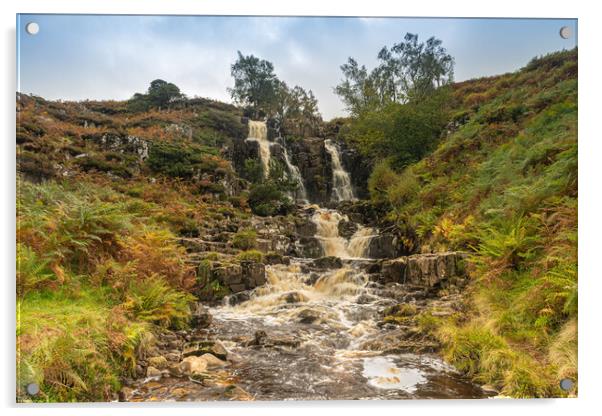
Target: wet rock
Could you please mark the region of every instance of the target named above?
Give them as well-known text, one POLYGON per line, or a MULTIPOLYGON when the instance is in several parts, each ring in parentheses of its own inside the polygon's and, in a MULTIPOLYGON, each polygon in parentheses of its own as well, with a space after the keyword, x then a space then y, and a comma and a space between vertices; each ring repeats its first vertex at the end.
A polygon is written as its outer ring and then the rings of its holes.
POLYGON ((221 368, 227 366, 228 364, 227 362, 220 359, 213 355, 214 354, 206 353, 208 354, 203 354, 200 358, 205 360, 207 364, 207 368, 210 369, 221 368))
POLYGON ((296 303, 305 302, 308 300, 306 296, 298 292, 290 292, 283 295, 282 298, 286 303, 291 303, 289 304, 296 303))
POLYGON ((133 395, 134 390, 128 387, 124 387, 119 391, 118 396, 118 400, 121 402, 126 402, 130 400, 130 399, 133 395))
POLYGON ((168 367, 168 362, 166 358, 162 356, 155 356, 154 357, 150 357, 147 361, 149 366, 151 366, 159 370, 162 370, 168 367))
POLYGON ((324 251, 320 242, 318 239, 312 236, 313 237, 300 237, 295 245, 295 252, 298 257, 311 258, 316 258, 320 257, 324 255, 324 251))
POLYGON ((152 366, 148 366, 146 370, 146 377, 159 377, 162 375, 160 370, 152 366))
POLYGON ((405 276, 407 265, 407 258, 405 257, 395 259, 386 261, 382 263, 381 268, 382 283, 388 283, 392 282, 401 283, 405 283, 405 276))
POLYGON ((308 285, 312 286, 319 280, 320 276, 318 273, 312 272, 305 278, 304 282, 307 286, 308 285))
POLYGON ((253 344, 259 346, 267 344, 268 339, 267 334, 264 330, 259 330, 255 332, 254 337, 253 344))
POLYGON ((327 202, 331 199, 332 187, 332 163, 330 155, 326 150, 323 138, 315 137, 305 137, 300 140, 290 143, 289 153, 294 164, 298 167, 302 177, 304 178, 306 190, 309 200, 319 203, 327 202))
POLYGON ((396 257, 400 254, 400 250, 398 246, 398 240, 396 236, 387 232, 382 234, 378 235, 371 239, 368 246, 368 253, 367 257, 379 259, 386 258, 392 258, 396 257))
MULTIPOLYGON (((462 285, 466 280, 466 274, 463 266, 463 262, 466 255, 459 252, 446 252, 438 253, 420 254, 388 260, 382 262, 382 268, 379 281, 384 284, 395 283, 403 284, 408 289, 414 289, 419 290, 424 289, 429 290, 436 287, 462 285)), ((416 293, 412 295, 418 299, 422 294, 416 293)))
POLYGON ((342 261, 339 257, 331 256, 326 256, 313 260, 312 265, 317 268, 322 269, 338 269, 343 267, 342 261))
POLYGON ((353 235, 358 229, 359 228, 357 223, 350 221, 345 220, 341 220, 338 224, 338 231, 339 235, 347 239, 351 238, 353 235))
POLYGON ((135 370, 134 370, 136 377, 143 377, 145 373, 145 371, 143 367, 139 364, 138 363, 135 367, 135 370))
POLYGON ((212 315, 210 314, 209 309, 200 303, 197 303, 191 319, 191 326, 195 328, 205 328, 209 327, 212 321, 212 315))
POLYGON ((189 343, 185 345, 182 354, 183 357, 196 356, 202 356, 209 353, 221 359, 227 359, 228 351, 220 341, 205 340, 207 341, 198 341, 189 343))
POLYGON ((312 237, 316 234, 317 230, 317 226, 311 219, 307 218, 295 218, 295 229, 297 234, 302 237, 312 237))
POLYGON ((279 264, 289 265, 290 263, 290 257, 282 255, 283 254, 272 252, 265 254, 264 259, 265 263, 270 265, 279 264))
POLYGON ((183 375, 187 375, 202 374, 206 372, 208 365, 207 361, 203 358, 198 356, 190 356, 185 358, 180 364, 179 368, 183 375))
POLYGON ((321 317, 321 313, 315 310, 311 309, 304 309, 298 313, 298 322, 304 324, 312 324, 319 320, 321 317))
POLYGON ((250 299, 250 294, 247 290, 243 292, 239 292, 232 295, 228 297, 228 304, 232 306, 234 306, 247 301, 250 299))
POLYGON ((266 275, 265 268, 264 264, 260 263, 252 262, 248 261, 244 261, 240 264, 242 276, 242 282, 244 283, 245 289, 253 289, 266 283, 266 275))

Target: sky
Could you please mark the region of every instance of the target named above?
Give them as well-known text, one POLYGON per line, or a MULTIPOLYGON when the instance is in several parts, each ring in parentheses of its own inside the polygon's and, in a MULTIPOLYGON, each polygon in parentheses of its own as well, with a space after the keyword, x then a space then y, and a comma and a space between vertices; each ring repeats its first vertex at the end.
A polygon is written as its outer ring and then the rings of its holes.
POLYGON ((18 91, 54 100, 127 99, 137 92, 145 92, 151 80, 160 78, 176 84, 188 97, 201 96, 231 103, 227 88, 234 84, 229 71, 239 51, 272 61, 278 77, 290 86, 299 85, 314 92, 319 101, 320 110, 326 120, 346 114, 343 104, 332 90, 342 79, 340 67, 350 56, 371 69, 376 65, 378 52, 384 46, 390 46, 401 41, 407 32, 418 34, 420 41, 434 35, 443 41, 443 45, 455 60, 455 81, 515 71, 524 66, 532 57, 563 49, 571 49, 577 45, 577 19, 499 19, 291 17, 58 15, 41 15, 23 14, 17 16, 18 91), (38 23, 40 30, 36 35, 28 35, 24 27, 30 22, 38 23), (569 26, 573 35, 565 40, 558 34, 562 26, 569 26))

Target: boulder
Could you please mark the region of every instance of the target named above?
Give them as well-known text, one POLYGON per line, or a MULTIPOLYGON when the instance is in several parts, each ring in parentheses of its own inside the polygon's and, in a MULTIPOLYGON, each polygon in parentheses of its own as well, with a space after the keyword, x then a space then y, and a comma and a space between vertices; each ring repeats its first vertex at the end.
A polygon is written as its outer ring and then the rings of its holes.
POLYGON ((386 233, 378 235, 371 239, 368 246, 368 253, 367 257, 380 259, 385 258, 393 258, 397 257, 400 253, 398 245, 398 238, 394 234, 386 233))
POLYGON ((308 300, 306 296, 301 293, 297 292, 290 292, 283 295, 282 295, 281 299, 285 301, 287 303, 297 303, 304 302, 308 300))
POLYGON ((185 345, 182 354, 183 357, 196 356, 202 356, 206 354, 211 354, 221 359, 227 359, 228 353, 227 349, 224 346, 219 340, 207 340, 203 341, 198 341, 189 343, 185 345))
POLYGON ((263 263, 259 263, 248 261, 242 261, 240 265, 241 269, 242 277, 242 281, 246 289, 253 289, 266 283, 266 276, 265 267, 263 263))
POLYGON ((201 303, 197 303, 191 317, 191 326, 195 328, 205 328, 209 327, 212 321, 212 316, 209 311, 210 310, 201 303))
POLYGON ((384 261, 381 265, 381 275, 383 283, 405 283, 405 276, 407 265, 407 257, 401 257, 396 259, 384 261))
POLYGON ((313 237, 300 237, 297 241, 295 245, 295 253, 298 257, 309 258, 316 258, 324 256, 324 251, 320 242, 317 238, 313 237))
POLYGON ((204 358, 197 356, 190 356, 185 358, 179 365, 179 369, 182 374, 189 375, 193 375, 202 374, 207 371, 208 363, 204 358))
POLYGON ((209 353, 207 353, 203 355, 199 358, 204 359, 207 364, 206 368, 208 369, 212 369, 221 368, 226 366, 229 364, 225 361, 224 361, 209 353))
POLYGON ((274 252, 268 252, 264 257, 264 261, 265 263, 270 265, 279 264, 289 265, 290 263, 290 257, 282 255, 282 254, 274 252))
POLYGON ((341 220, 338 224, 338 232, 340 236, 349 240, 358 229, 359 228, 357 223, 350 221, 345 220, 341 220))
POLYGON ((152 366, 148 366, 146 370, 146 377, 160 377, 162 374, 160 370, 152 366))
POLYGON ((304 324, 312 324, 319 320, 321 317, 321 313, 315 310, 307 308, 299 312, 298 317, 298 322, 304 324))
POLYGON ((319 269, 336 269, 344 267, 340 258, 335 256, 324 256, 326 257, 321 257, 312 261, 312 266, 319 269))

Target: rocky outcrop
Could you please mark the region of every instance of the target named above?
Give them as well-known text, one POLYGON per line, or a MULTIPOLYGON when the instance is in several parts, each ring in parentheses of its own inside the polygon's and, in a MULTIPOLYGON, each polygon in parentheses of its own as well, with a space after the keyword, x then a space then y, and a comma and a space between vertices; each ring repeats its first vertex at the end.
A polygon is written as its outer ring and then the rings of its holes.
POLYGON ((457 252, 447 252, 443 253, 420 254, 383 261, 381 267, 380 279, 382 283, 397 283, 414 285, 423 287, 429 289, 444 286, 448 284, 456 284, 465 281, 467 276, 464 267, 465 253, 457 252))
POLYGON ((290 142, 290 154, 294 164, 298 167, 301 174, 304 180, 308 198, 311 202, 322 203, 326 202, 331 199, 332 185, 332 164, 330 156, 326 150, 323 138, 315 137, 309 137, 290 142))
POLYGON ((367 256, 371 258, 375 258, 379 259, 386 258, 393 258, 401 254, 398 238, 396 235, 389 233, 384 233, 376 236, 370 240, 367 251, 367 256))
POLYGON ((212 264, 212 268, 210 272, 212 280, 215 280, 224 286, 228 288, 231 293, 236 293, 256 288, 266 283, 265 266, 261 263, 247 261, 243 261, 239 264, 223 264, 216 262, 212 264))

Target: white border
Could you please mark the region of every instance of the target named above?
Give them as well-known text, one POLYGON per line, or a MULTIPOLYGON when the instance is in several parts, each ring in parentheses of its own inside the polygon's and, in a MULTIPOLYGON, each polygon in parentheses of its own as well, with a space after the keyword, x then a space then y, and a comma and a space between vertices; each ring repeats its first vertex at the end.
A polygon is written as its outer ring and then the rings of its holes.
POLYGON ((1 115, 3 128, 1 169, 4 195, 2 206, 2 250, 4 311, 2 357, 1 405, 7 408, 7 413, 56 415, 88 413, 98 415, 120 415, 143 411, 150 416, 170 414, 235 414, 247 416, 272 414, 303 415, 318 412, 339 412, 348 415, 364 415, 368 412, 429 415, 433 414, 498 415, 528 411, 550 415, 570 415, 594 413, 602 405, 600 350, 600 308, 602 291, 598 244, 602 235, 600 194, 602 146, 599 103, 602 97, 599 75, 602 65, 599 53, 602 23, 594 1, 583 2, 550 0, 539 2, 528 2, 524 0, 505 0, 496 2, 456 0, 428 0, 423 2, 381 1, 342 1, 306 0, 291 2, 272 0, 97 0, 76 1, 64 0, 22 0, 18 1, 0 1, 3 42, 1 115), (14 403, 14 333, 15 191, 14 177, 15 157, 15 16, 17 12, 24 13, 198 14, 265 15, 414 16, 479 17, 538 17, 579 18, 579 170, 580 192, 579 205, 580 349, 579 399, 555 400, 538 400, 357 402, 200 403, 191 405, 161 403, 141 405, 55 405, 44 407, 17 407, 14 403))

